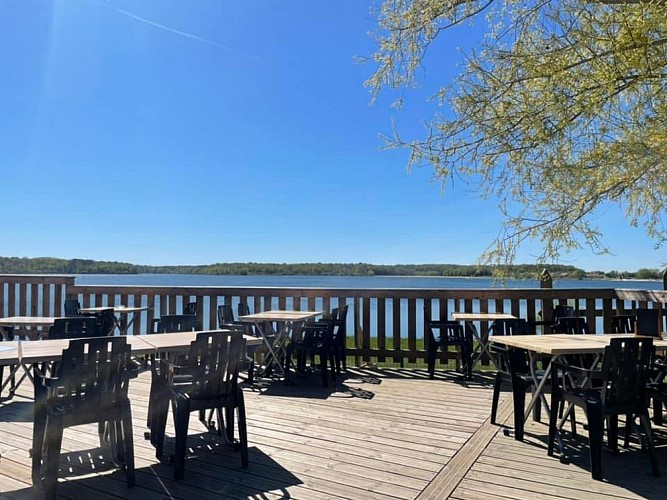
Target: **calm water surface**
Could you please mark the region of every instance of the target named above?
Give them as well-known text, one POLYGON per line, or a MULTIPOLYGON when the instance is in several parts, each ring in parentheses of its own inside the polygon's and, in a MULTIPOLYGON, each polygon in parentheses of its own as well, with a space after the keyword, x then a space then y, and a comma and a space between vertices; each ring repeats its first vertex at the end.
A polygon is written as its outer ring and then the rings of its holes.
MULTIPOLYGON (((504 284, 489 278, 412 277, 364 276, 255 276, 227 275, 223 276, 180 274, 139 274, 135 275, 76 275, 76 284, 115 285, 178 286, 224 286, 247 287, 307 287, 363 289, 367 288, 386 289, 397 288, 438 289, 483 288, 536 288, 540 286, 537 280, 507 280, 504 284)), ((662 280, 582 280, 558 279, 553 281, 556 288, 621 288, 644 289, 662 289, 662 280)))

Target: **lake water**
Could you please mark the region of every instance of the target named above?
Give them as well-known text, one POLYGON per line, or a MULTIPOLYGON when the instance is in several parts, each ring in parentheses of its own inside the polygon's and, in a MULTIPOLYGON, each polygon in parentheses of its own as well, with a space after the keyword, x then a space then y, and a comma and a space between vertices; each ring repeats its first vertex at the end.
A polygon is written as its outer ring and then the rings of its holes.
MULTIPOLYGON (((224 286, 247 287, 307 287, 363 289, 370 288, 383 289, 402 288, 433 289, 488 288, 539 288, 538 280, 508 280, 502 283, 489 278, 414 277, 376 276, 331 276, 233 275, 151 274, 139 274, 135 275, 76 275, 76 284, 115 285, 176 286, 224 286)), ((620 288, 643 289, 662 289, 662 280, 588 280, 554 279, 554 288, 620 288)))

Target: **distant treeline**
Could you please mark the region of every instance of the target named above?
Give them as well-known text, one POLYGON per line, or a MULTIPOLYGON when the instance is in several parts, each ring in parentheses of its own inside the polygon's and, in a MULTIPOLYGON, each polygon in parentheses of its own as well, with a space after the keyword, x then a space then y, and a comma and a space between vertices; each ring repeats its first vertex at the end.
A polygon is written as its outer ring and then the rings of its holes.
MULTIPOLYGON (((0 257, 0 274, 136 274, 140 273, 159 274, 255 275, 318 275, 341 276, 406 276, 489 277, 493 275, 493 268, 489 266, 442 264, 419 264, 379 265, 363 263, 309 263, 287 264, 257 263, 222 263, 194 266, 146 266, 127 263, 76 259, 0 257)), ((546 267, 553 278, 620 278, 659 279, 662 274, 658 269, 641 269, 636 272, 587 272, 573 266, 557 265, 540 266, 533 264, 512 265, 507 271, 507 277, 523 279, 535 279, 540 271, 546 267)))

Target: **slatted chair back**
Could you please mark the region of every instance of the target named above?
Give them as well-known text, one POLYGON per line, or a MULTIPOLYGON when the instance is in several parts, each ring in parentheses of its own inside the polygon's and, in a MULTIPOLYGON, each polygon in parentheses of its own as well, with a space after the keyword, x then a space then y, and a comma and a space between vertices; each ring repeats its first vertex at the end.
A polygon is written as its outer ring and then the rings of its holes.
MULTIPOLYGON (((59 405, 67 411, 74 411, 78 406, 92 411, 96 408, 102 410, 110 407, 118 403, 120 399, 127 396, 129 380, 133 375, 126 369, 132 365, 130 354, 131 349, 124 337, 97 337, 71 341, 68 348, 63 351, 62 360, 59 365, 59 376, 58 380, 59 390, 52 392, 59 401, 59 405)), ((82 415, 82 419, 91 418, 82 415)))
POLYGON ((202 332, 197 335, 197 339, 191 344, 187 362, 188 368, 188 373, 192 374, 193 383, 188 393, 190 398, 194 400, 210 400, 233 394, 237 391, 239 364, 243 354, 245 343, 242 333, 232 332, 202 332))
POLYGON ((78 316, 74 317, 59 318, 55 320, 53 325, 49 329, 49 339, 64 339, 85 338, 96 337, 100 335, 96 318, 93 316, 78 316))
POLYGON ((575 310, 573 306, 559 304, 554 307, 553 311, 552 320, 555 322, 559 320, 560 318, 573 317, 575 316, 575 310))
POLYGON ((552 327, 552 333, 577 334, 589 334, 590 332, 586 318, 582 317, 562 317, 552 327))
POLYGON ((635 315, 616 315, 611 317, 611 329, 612 333, 634 333, 635 329, 636 317, 635 315))
POLYGON ((465 341, 464 329, 462 325, 456 321, 432 320, 430 306, 425 300, 424 305, 424 330, 430 341, 435 342, 436 345, 441 344, 454 344, 465 341))
POLYGON ((660 311, 657 309, 651 309, 641 308, 636 310, 636 333, 639 335, 645 335, 655 337, 661 337, 659 321, 660 317, 660 311))
POLYGON ((183 308, 183 314, 192 315, 196 315, 197 313, 197 302, 190 302, 186 304, 185 304, 183 308))
POLYGON ((603 381, 602 390, 602 398, 608 411, 613 409, 615 413, 640 413, 646 409, 646 388, 652 366, 653 346, 653 339, 645 337, 627 337, 625 338, 614 338, 605 349, 601 368, 603 381))
POLYGON ((242 316, 251 314, 249 307, 247 303, 240 301, 237 306, 237 310, 238 316, 242 316))
POLYGON ((75 299, 66 299, 64 303, 64 312, 65 316, 70 317, 76 316, 80 315, 80 311, 81 307, 79 301, 75 299))
POLYGON ((223 304, 217 306, 217 311, 218 327, 233 325, 235 322, 233 311, 231 304, 223 304))
POLYGON ((525 319, 519 318, 515 319, 502 319, 494 321, 491 327, 491 333, 493 336, 500 335, 527 335, 533 333, 531 330, 530 325, 525 319))
POLYGON ((196 316, 192 315, 163 315, 160 319, 160 331, 157 333, 177 332, 194 331, 202 329, 196 316))

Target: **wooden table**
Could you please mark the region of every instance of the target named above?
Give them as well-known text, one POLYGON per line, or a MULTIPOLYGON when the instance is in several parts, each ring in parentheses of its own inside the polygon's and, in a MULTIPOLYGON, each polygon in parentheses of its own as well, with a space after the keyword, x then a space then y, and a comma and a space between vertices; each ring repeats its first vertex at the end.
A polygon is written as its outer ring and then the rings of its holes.
POLYGON ((518 319, 514 315, 505 313, 466 313, 454 312, 451 317, 456 321, 460 321, 464 323, 464 327, 471 332, 474 338, 478 341, 478 345, 472 354, 471 359, 472 359, 469 373, 471 373, 473 368, 479 361, 483 355, 488 349, 489 345, 488 340, 488 335, 484 336, 480 334, 474 323, 476 321, 483 321, 492 322, 498 320, 518 319))
POLYGON ((121 336, 126 335, 129 328, 133 323, 137 313, 149 310, 149 306, 134 306, 117 305, 113 306, 102 306, 81 308, 79 312, 86 313, 97 313, 107 309, 113 309, 114 313, 118 315, 118 317, 115 322, 121 336), (128 320, 129 314, 132 314, 132 318, 128 320))
POLYGON ((281 375, 285 375, 284 369, 280 361, 280 356, 285 356, 285 344, 288 338, 306 321, 322 315, 322 311, 301 311, 271 310, 238 317, 240 321, 255 324, 256 328, 260 333, 263 341, 269 352, 265 360, 264 366, 260 368, 258 375, 260 376, 268 374, 273 368, 277 369, 281 375), (278 330, 275 329, 273 323, 278 324, 278 330))
MULTIPOLYGON (((582 335, 560 334, 542 335, 490 336, 490 342, 514 348, 527 350, 530 360, 531 375, 536 388, 532 398, 524 414, 525 421, 533 408, 540 400, 549 413, 549 406, 544 395, 544 386, 550 380, 551 364, 555 361, 561 361, 569 355, 594 354, 600 356, 604 353, 605 348, 613 338, 632 337, 634 334, 596 334, 582 335), (551 356, 550 361, 542 377, 538 379, 535 368, 537 360, 545 355, 551 356)), ((667 340, 655 338, 653 343, 657 350, 667 350, 667 340)))
MULTIPOLYGON (((63 350, 69 347, 70 339, 54 339, 50 340, 22 341, 8 341, 0 343, 0 366, 12 366, 12 370, 0 388, 1 392, 22 367, 23 373, 15 385, 16 387, 27 377, 33 382, 31 368, 34 363, 51 362, 60 360, 63 350)), ((124 336, 131 348, 132 356, 141 356, 149 354, 158 354, 164 352, 184 353, 189 351, 191 342, 195 340, 198 332, 179 332, 162 334, 135 336, 124 336)), ((247 345, 256 345, 261 344, 262 340, 251 336, 243 335, 247 345)))
MULTIPOLYGON (((15 327, 24 328, 28 327, 47 328, 53 325, 56 319, 60 317, 36 316, 12 316, 10 317, 0 318, 0 330, 2 333, 3 340, 8 340, 10 336, 9 333, 15 327)), ((44 330, 36 330, 40 335, 43 334, 44 330)))

